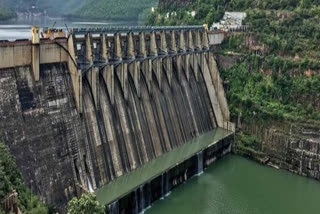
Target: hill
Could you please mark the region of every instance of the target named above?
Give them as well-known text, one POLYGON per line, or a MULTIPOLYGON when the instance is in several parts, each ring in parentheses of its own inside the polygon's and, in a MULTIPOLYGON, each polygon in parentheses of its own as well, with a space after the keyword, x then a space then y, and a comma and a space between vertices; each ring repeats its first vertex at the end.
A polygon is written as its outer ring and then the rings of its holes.
POLYGON ((16 17, 16 13, 11 9, 8 8, 3 5, 0 5, 0 20, 5 20, 16 17))
POLYGON ((13 17, 16 13, 10 14, 7 13, 11 11, 22 12, 31 10, 32 6, 36 6, 36 10, 38 10, 42 12, 45 11, 51 16, 59 16, 64 15, 70 17, 85 18, 96 19, 129 20, 138 20, 139 18, 145 20, 150 12, 152 7, 157 5, 158 0, 88 0, 67 0, 69 1, 61 0, 29 0, 0 0, 0 19, 8 18, 9 17, 13 17), (11 10, 3 9, 4 8, 11 8, 11 10))
POLYGON ((42 11, 40 12, 46 11, 49 15, 53 16, 57 16, 74 12, 77 9, 87 2, 87 0, 67 0, 69 1, 61 0, 53 0, 55 1, 49 0, 0 0, 0 7, 8 8, 12 11, 20 12, 24 12, 32 10, 42 11), (35 8, 37 9, 32 9, 33 6, 37 7, 35 8))
POLYGON ((151 8, 157 5, 158 0, 120 0, 122 1, 116 0, 88 0, 84 5, 71 14, 76 17, 94 18, 99 19, 97 18, 102 18, 116 20, 138 20, 139 17, 143 18, 144 17, 146 18, 147 14, 151 12, 151 8))

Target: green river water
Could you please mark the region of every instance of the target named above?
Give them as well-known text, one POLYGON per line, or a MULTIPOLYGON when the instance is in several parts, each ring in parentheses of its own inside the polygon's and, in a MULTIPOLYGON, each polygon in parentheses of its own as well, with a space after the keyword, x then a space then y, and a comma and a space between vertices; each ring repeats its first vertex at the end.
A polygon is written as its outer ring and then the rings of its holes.
POLYGON ((235 155, 228 155, 227 157, 215 163, 201 175, 193 178, 177 188, 166 198, 155 203, 145 214, 320 214, 320 182, 293 174, 286 171, 273 169, 235 155))

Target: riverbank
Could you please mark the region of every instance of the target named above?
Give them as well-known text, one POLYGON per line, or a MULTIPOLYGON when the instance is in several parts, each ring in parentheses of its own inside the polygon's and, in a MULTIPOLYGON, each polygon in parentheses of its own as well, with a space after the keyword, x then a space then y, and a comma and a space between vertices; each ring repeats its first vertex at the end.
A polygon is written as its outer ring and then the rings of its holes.
POLYGON ((315 69, 315 63, 305 63, 305 60, 294 60, 294 61, 276 56, 268 56, 260 57, 249 53, 240 58, 237 56, 222 54, 217 54, 217 62, 224 80, 229 105, 233 121, 237 121, 238 133, 236 139, 235 153, 249 158, 270 166, 287 170, 293 173, 315 179, 320 180, 320 145, 319 94, 319 69, 315 69), (314 69, 310 76, 308 70, 314 69))
POLYGON ((296 174, 315 179, 320 181, 320 126, 315 122, 304 122, 306 123, 290 122, 276 123, 268 127, 264 127, 259 124, 253 122, 249 125, 243 125, 243 132, 239 133, 236 138, 236 142, 234 152, 244 156, 275 168, 284 169, 296 174))
MULTIPOLYGON (((237 121, 239 132, 237 136, 235 153, 245 156, 264 164, 277 168, 285 169, 293 173, 319 180, 320 178, 320 130, 319 109, 320 105, 318 88, 320 79, 319 74, 319 64, 317 60, 307 59, 296 59, 286 58, 279 56, 268 55, 262 57, 249 52, 244 54, 240 57, 236 55, 220 54, 216 56, 219 69, 224 80, 229 106, 233 121, 237 121)), ((230 43, 225 40, 224 44, 230 43)), ((223 45, 222 49, 227 47, 223 45)))

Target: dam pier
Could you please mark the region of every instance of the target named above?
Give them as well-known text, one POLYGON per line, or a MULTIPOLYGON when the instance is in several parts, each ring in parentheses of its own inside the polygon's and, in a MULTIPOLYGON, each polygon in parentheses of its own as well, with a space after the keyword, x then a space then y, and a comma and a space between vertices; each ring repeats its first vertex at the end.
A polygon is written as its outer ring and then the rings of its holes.
POLYGON ((200 173, 213 162, 231 151, 235 126, 230 120, 230 115, 224 90, 214 55, 210 50, 207 31, 203 26, 182 26, 178 27, 123 27, 80 29, 72 29, 67 38, 40 39, 40 28, 32 27, 32 40, 0 41, 0 117, 5 122, 0 122, 0 133, 22 172, 26 184, 48 204, 53 204, 59 210, 65 210, 67 202, 73 197, 88 191, 95 191, 99 201, 106 205, 108 213, 140 213, 157 200, 165 196, 169 191, 193 176, 200 173))

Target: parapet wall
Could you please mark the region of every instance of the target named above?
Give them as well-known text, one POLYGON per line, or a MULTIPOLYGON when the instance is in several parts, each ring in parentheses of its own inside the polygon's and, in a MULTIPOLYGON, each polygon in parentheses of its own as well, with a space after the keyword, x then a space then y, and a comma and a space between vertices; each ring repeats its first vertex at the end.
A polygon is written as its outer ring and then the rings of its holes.
MULTIPOLYGON (((7 68, 17 67, 22 66, 28 66, 32 64, 32 42, 27 40, 25 41, 4 42, 0 43, 0 69, 7 68)), ((58 63, 67 62, 68 58, 68 54, 61 46, 65 47, 67 50, 67 39, 59 39, 54 41, 48 40, 41 40, 40 45, 40 64, 54 63, 58 63)))
POLYGON ((53 41, 49 40, 42 40, 40 44, 40 64, 59 63, 67 62, 69 57, 68 54, 67 50, 68 50, 67 44, 67 40, 65 39, 58 39, 53 41))
POLYGON ((1 43, 0 46, 0 68, 9 68, 13 67, 31 65, 31 44, 30 40, 25 42, 15 42, 1 43))

